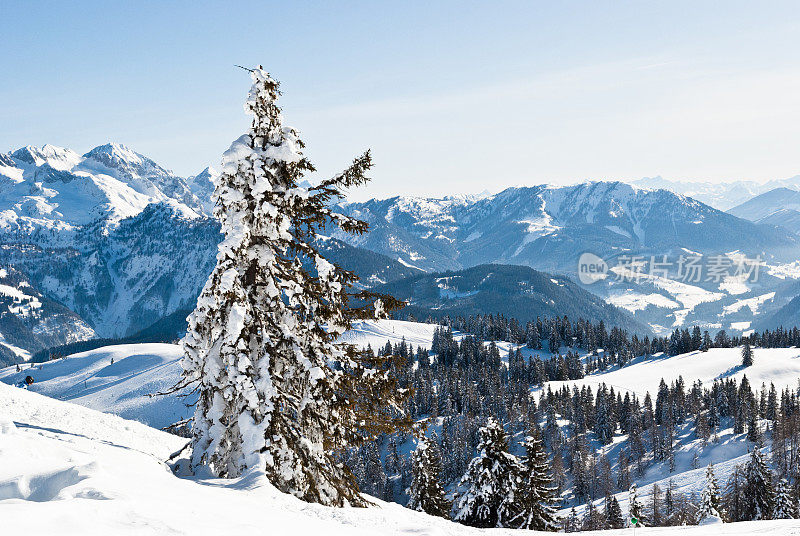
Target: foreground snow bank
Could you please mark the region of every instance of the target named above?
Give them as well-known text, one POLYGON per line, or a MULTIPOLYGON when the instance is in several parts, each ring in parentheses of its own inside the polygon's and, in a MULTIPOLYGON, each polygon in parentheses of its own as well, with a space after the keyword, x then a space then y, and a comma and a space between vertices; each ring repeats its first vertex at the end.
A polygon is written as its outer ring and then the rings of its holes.
MULTIPOLYGON (((487 533, 378 501, 376 507, 365 509, 335 509, 305 503, 277 491, 267 482, 255 475, 236 480, 202 479, 182 479, 174 476, 162 461, 185 444, 185 440, 118 417, 0 384, 0 520, 4 534, 116 535, 120 534, 255 535, 271 534, 316 535, 445 535, 462 536, 487 533)), ((678 533, 682 535, 800 534, 800 521, 776 521, 670 529, 637 529, 637 535, 678 533)), ((494 530, 490 534, 521 534, 511 530, 494 530)), ((630 531, 608 531, 620 535, 630 531)))

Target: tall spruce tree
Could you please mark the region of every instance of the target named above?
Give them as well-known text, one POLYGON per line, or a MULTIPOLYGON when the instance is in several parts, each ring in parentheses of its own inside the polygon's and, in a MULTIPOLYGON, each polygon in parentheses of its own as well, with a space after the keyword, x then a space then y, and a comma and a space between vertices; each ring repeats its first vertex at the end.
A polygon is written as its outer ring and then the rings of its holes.
POLYGON ((760 448, 755 447, 745 468, 742 510, 741 520, 756 520, 769 519, 775 509, 775 495, 772 485, 772 476, 760 448))
POLYGON ((624 527, 625 523, 619 503, 615 496, 611 496, 610 500, 606 500, 607 506, 606 511, 606 515, 608 528, 615 529, 619 529, 624 527))
POLYGON ((606 529, 606 516, 595 507, 594 501, 588 501, 583 520, 581 524, 581 531, 596 531, 606 529))
POLYGON ((260 67, 251 71, 253 84, 244 108, 253 118, 250 130, 234 142, 223 157, 222 172, 215 182, 215 212, 225 237, 218 249, 217 264, 199 298, 184 339, 183 376, 176 388, 192 386, 200 393, 194 415, 192 467, 206 466, 217 477, 236 477, 248 471, 263 472, 277 488, 307 501, 333 505, 366 505, 350 472, 339 461, 334 450, 369 440, 406 422, 400 414, 403 393, 397 388, 389 356, 372 357, 336 340, 355 318, 381 316, 382 310, 398 305, 393 299, 357 294, 360 305, 352 307, 350 290, 357 277, 326 260, 316 247, 317 230, 329 225, 356 235, 367 231, 366 223, 335 213, 330 207, 344 189, 365 184, 371 164, 369 151, 356 159, 346 171, 309 189, 300 186, 305 174, 315 169, 302 153, 303 144, 294 130, 284 126, 276 101, 279 94, 278 83, 260 67))
POLYGON ((747 520, 743 515, 745 499, 744 494, 745 485, 744 478, 744 465, 737 465, 734 468, 727 482, 726 490, 723 498, 724 512, 726 521, 735 522, 747 520))
POLYGON ((646 525, 643 518, 644 510, 643 505, 639 502, 637 485, 634 482, 629 489, 629 519, 633 525, 638 527, 646 525), (637 519, 634 524, 633 519, 637 519))
POLYGON ((565 533, 571 533, 580 530, 580 524, 578 516, 574 505, 571 509, 570 513, 564 520, 563 524, 563 528, 565 533))
POLYGON ((519 477, 524 468, 518 458, 508 452, 508 435, 498 421, 490 417, 479 431, 478 455, 471 460, 458 486, 464 489, 457 497, 454 520, 467 525, 481 528, 508 527, 515 516, 516 495, 520 485, 519 477))
POLYGON ((749 343, 750 342, 745 342, 742 348, 741 354, 742 358, 742 364, 745 368, 753 365, 753 352, 749 343))
POLYGON ((422 434, 412 455, 412 482, 408 492, 410 497, 407 507, 413 510, 422 511, 435 516, 449 518, 452 505, 447 499, 441 480, 442 466, 441 458, 436 448, 429 439, 422 434))
POLYGON ((519 488, 514 506, 516 510, 514 519, 510 523, 511 527, 516 528, 543 531, 556 531, 558 527, 558 521, 555 515, 555 501, 556 489, 553 485, 548 457, 535 424, 531 434, 525 438, 524 444, 526 455, 524 459, 519 488))

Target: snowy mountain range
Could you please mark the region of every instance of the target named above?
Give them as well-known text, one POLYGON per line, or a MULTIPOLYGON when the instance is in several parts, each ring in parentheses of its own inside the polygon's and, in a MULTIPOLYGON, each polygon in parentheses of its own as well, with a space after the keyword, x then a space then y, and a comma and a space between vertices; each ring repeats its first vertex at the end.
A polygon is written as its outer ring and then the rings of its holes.
POLYGON ((28 146, 5 155, 0 155, 0 183, 2 190, 0 201, 0 227, 6 230, 30 231, 39 229, 72 230, 101 221, 106 226, 114 225, 123 219, 138 215, 150 203, 165 203, 174 206, 188 218, 206 214, 207 202, 210 185, 208 179, 213 171, 206 169, 195 177, 188 179, 177 177, 148 158, 121 145, 112 143, 96 147, 82 156, 68 149, 47 145, 40 148, 28 146))
MULTIPOLYGON (((372 231, 357 238, 335 234, 319 246, 336 261, 356 271, 365 286, 381 285, 408 277, 487 264, 520 264, 575 279, 579 255, 589 251, 610 262, 627 255, 667 255, 671 260, 689 252, 706 255, 735 253, 765 258, 765 276, 757 285, 699 282, 687 285, 655 279, 633 282, 606 280, 585 288, 630 313, 657 332, 693 323, 743 330, 759 315, 776 311, 797 295, 799 237, 791 225, 776 226, 775 213, 765 215, 772 198, 752 200, 754 206, 726 213, 694 199, 665 190, 646 189, 618 182, 591 182, 566 187, 542 186, 510 188, 495 195, 460 196, 432 199, 405 196, 339 205, 339 211, 367 220, 372 231)), ((43 302, 53 305, 41 309, 50 326, 63 323, 58 336, 32 335, 14 325, 32 323, 9 309, 0 327, 6 363, 49 346, 92 337, 121 337, 130 335, 177 311, 190 310, 215 261, 220 228, 211 217, 212 168, 190 177, 179 177, 148 158, 120 144, 99 145, 83 155, 55 146, 25 147, 0 156, 0 261, 43 302)))
POLYGON ((478 200, 463 197, 436 199, 405 197, 346 204, 341 207, 345 213, 367 220, 372 227, 369 234, 350 240, 353 244, 380 252, 427 271, 459 268, 493 262, 526 265, 545 270, 575 271, 580 253, 590 251, 607 259, 629 251, 668 253, 684 248, 708 254, 738 250, 743 252, 781 257, 787 251, 794 251, 800 244, 800 237, 787 230, 743 220, 692 199, 664 190, 640 189, 621 182, 590 182, 572 186, 557 187, 541 186, 507 189, 496 195, 478 200))
POLYGON ((47 297, 33 287, 23 275, 12 267, 0 269, 0 363, 29 360, 32 352, 93 337, 96 333, 81 317, 66 307, 47 297))
MULTIPOLYGON (((0 362, 23 360, 43 349, 93 337, 116 338, 134 334, 173 312, 191 310, 216 260, 216 248, 221 239, 217 222, 211 216, 214 169, 207 168, 193 177, 181 178, 142 155, 120 144, 105 144, 82 154, 56 146, 26 147, 0 156, 0 264, 11 267, 7 286, 4 274, 0 281, 9 290, 0 297, 31 296, 41 305, 32 316, 27 309, 13 306, 0 314, 0 362)), ((366 285, 380 284, 419 272, 415 269, 371 251, 359 249, 335 239, 326 239, 319 246, 331 258, 355 271, 366 285)))
POLYGON ((402 197, 342 205, 342 211, 369 221, 372 233, 354 238, 339 236, 355 245, 371 249, 430 273, 492 263, 516 264, 576 278, 580 256, 587 251, 602 258, 610 266, 626 257, 659 258, 671 266, 671 273, 628 280, 611 276, 586 288, 613 304, 628 310, 658 333, 697 323, 709 329, 747 330, 756 316, 779 307, 796 295, 794 282, 800 275, 794 263, 800 249, 800 236, 785 227, 752 222, 667 190, 648 190, 617 182, 593 182, 561 187, 541 186, 508 189, 485 198, 454 197, 438 199, 402 197), (761 259, 759 278, 747 282, 730 278, 706 280, 705 276, 688 282, 677 280, 680 258, 690 256, 702 257, 705 263, 717 257, 732 265, 740 258, 761 259))

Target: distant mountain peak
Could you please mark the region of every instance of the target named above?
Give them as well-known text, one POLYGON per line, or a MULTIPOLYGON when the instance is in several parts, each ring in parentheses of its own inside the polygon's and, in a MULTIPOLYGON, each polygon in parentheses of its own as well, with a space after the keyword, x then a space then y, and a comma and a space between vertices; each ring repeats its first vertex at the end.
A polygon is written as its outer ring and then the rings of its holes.
POLYGON ((136 175, 144 177, 157 176, 174 176, 172 172, 158 165, 154 161, 122 144, 116 143, 109 143, 96 147, 82 156, 86 159, 89 159, 97 162, 109 168, 119 170, 127 174, 136 175))
POLYGON ((115 156, 119 158, 131 161, 141 161, 143 156, 131 149, 126 145, 115 142, 111 142, 98 146, 92 149, 83 156, 88 158, 90 155, 103 153, 115 156))
POLYGON ((198 175, 194 176, 194 178, 206 178, 210 179, 220 174, 216 169, 211 166, 208 166, 201 171, 198 175))
POLYGON ((175 218, 193 219, 203 215, 210 216, 213 208, 211 201, 213 168, 207 168, 191 181, 175 175, 149 158, 120 143, 110 142, 96 147, 81 155, 69 149, 49 144, 38 147, 29 145, 0 156, 0 180, 4 186, 0 194, 0 226, 4 229, 23 229, 30 231, 40 228, 54 228, 76 229, 88 225, 115 225, 123 219, 137 215, 150 203, 164 203, 172 207, 175 218))

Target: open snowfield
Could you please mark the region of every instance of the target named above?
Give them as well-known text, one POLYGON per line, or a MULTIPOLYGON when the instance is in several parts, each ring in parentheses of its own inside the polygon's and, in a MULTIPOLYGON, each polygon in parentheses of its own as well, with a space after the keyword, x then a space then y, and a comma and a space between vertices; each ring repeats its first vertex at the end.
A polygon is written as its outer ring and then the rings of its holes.
POLYGON ((754 348, 754 364, 746 368, 741 367, 741 348, 713 348, 706 352, 697 351, 670 357, 663 354, 639 358, 627 366, 589 375, 580 380, 558 381, 549 382, 547 386, 555 390, 565 384, 579 386, 586 385, 594 388, 602 382, 616 390, 629 391, 643 397, 648 391, 655 398, 662 377, 668 384, 682 376, 688 389, 695 380, 701 380, 707 387, 716 379, 734 378, 739 380, 746 375, 753 389, 760 389, 762 382, 768 387, 772 381, 778 390, 787 387, 797 388, 800 377, 800 348, 754 348))
POLYGON ((404 340, 415 347, 422 346, 426 348, 430 348, 434 332, 438 326, 434 324, 429 324, 395 320, 368 320, 353 322, 353 328, 342 335, 341 340, 364 348, 369 344, 376 350, 384 346, 388 340, 395 344, 404 340))
MULTIPOLYGON (((305 503, 275 490, 263 479, 253 475, 234 480, 175 477, 163 461, 184 445, 185 440, 124 419, 0 384, 0 520, 3 534, 69 535, 152 534, 220 535, 224 534, 365 535, 420 535, 519 534, 510 530, 481 531, 408 510, 398 505, 376 501, 376 506, 368 509, 336 509, 305 503)), ((800 535, 800 520, 678 528, 637 529, 637 534, 724 535, 767 534, 800 535)), ((632 534, 630 529, 602 534, 632 534)))

